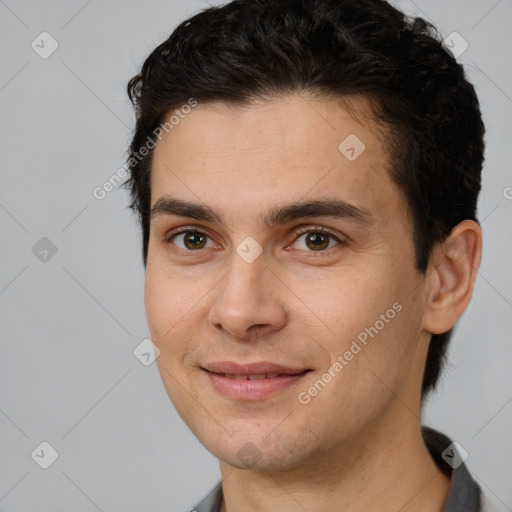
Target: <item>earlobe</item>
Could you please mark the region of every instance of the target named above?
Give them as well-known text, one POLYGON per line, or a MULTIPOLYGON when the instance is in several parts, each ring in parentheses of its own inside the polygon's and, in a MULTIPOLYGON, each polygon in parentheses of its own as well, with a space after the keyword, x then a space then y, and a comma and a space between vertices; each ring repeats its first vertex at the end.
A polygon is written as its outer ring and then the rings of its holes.
POLYGON ((451 329, 467 307, 471 299, 478 269, 481 261, 482 245, 482 233, 480 225, 476 222, 471 220, 464 220, 455 227, 446 239, 435 247, 431 259, 432 263, 428 271, 428 279, 430 287, 430 291, 423 320, 423 329, 433 334, 441 334, 451 329))

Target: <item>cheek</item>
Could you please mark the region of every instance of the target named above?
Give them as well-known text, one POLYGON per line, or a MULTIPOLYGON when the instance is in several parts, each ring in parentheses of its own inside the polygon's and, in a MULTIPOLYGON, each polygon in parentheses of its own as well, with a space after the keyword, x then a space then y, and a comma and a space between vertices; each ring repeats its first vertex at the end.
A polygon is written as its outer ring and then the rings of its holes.
POLYGON ((383 296, 383 301, 367 315, 367 320, 365 325, 360 324, 351 342, 357 344, 361 349, 353 359, 354 364, 347 368, 352 375, 352 379, 358 379, 362 385, 360 392, 366 396, 380 397, 380 400, 386 400, 400 394, 403 387, 411 374, 414 370, 418 355, 418 347, 421 331, 421 314, 407 293, 396 291, 383 296))
POLYGON ((150 331, 154 341, 159 345, 166 343, 166 339, 170 337, 171 330, 178 320, 182 315, 183 302, 180 298, 180 292, 174 284, 170 276, 159 267, 157 271, 155 266, 148 262, 145 280, 145 291, 144 298, 147 320, 150 331))
POLYGON ((152 340, 160 350, 160 355, 157 359, 157 363, 161 370, 165 368, 181 378, 185 377, 190 368, 186 363, 197 342, 201 337, 201 331, 204 326, 205 308, 206 303, 201 283, 183 282, 176 278, 176 270, 171 271, 160 266, 154 265, 148 265, 146 273, 145 286, 145 305, 147 321, 152 340))
POLYGON ((165 291, 166 288, 153 272, 148 269, 146 272, 144 299, 148 325, 155 342, 160 342, 162 326, 162 324, 166 318, 165 312, 168 310, 172 311, 172 299, 165 291))
POLYGON ((171 400, 181 416, 187 409, 187 400, 190 396, 191 391, 187 385, 188 371, 184 364, 191 347, 194 334, 190 327, 189 321, 193 316, 190 311, 191 307, 183 299, 183 291, 166 272, 156 271, 154 266, 148 265, 146 273, 145 288, 145 304, 147 320, 152 340, 160 350, 156 363, 164 386, 171 400))
POLYGON ((387 309, 392 307, 397 295, 391 288, 389 282, 384 284, 374 268, 364 271, 359 268, 347 266, 333 273, 329 273, 320 279, 316 278, 315 286, 304 287, 305 282, 296 281, 296 289, 301 290, 298 295, 305 298, 305 302, 318 316, 321 321, 341 340, 350 340, 366 328, 374 324, 387 309))
POLYGON ((347 266, 316 281, 315 286, 304 287, 304 283, 297 279, 294 289, 298 291, 297 295, 304 297, 307 305, 330 331, 326 337, 316 339, 317 343, 329 354, 331 365, 340 356, 350 361, 344 370, 345 378, 356 379, 365 387, 373 380, 378 380, 371 371, 388 381, 395 383, 410 364, 411 355, 414 351, 417 341, 419 318, 408 293, 410 277, 401 274, 391 262, 388 268, 377 268, 373 263, 365 269, 347 266))

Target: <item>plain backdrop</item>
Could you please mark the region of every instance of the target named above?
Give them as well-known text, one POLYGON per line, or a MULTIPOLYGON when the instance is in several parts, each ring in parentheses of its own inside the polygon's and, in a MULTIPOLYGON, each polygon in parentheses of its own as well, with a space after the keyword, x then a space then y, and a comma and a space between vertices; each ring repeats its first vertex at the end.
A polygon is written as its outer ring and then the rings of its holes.
MULTIPOLYGON (((197 503, 219 479, 218 463, 189 432, 171 405, 154 364, 145 367, 133 352, 148 335, 143 304, 143 270, 138 226, 129 210, 126 190, 118 188, 99 201, 92 193, 122 166, 135 119, 126 94, 126 85, 154 47, 168 37, 177 23, 208 5, 205 0, 153 0, 139 1, 103 0, 0 0, 0 110, 1 114, 0 249, 1 354, 0 359, 0 509, 6 512, 183 511, 197 503), (58 456, 46 470, 40 467, 58 456)), ((425 406, 424 422, 453 437, 469 454, 467 464, 483 488, 499 497, 512 511, 512 443, 510 439, 512 412, 512 277, 511 262, 512 176, 510 170, 512 99, 512 0, 407 0, 394 2, 409 14, 420 15, 434 22, 456 50, 479 94, 487 129, 487 148, 479 215, 484 232, 484 253, 472 304, 461 320, 451 345, 449 365, 437 392, 425 406)))

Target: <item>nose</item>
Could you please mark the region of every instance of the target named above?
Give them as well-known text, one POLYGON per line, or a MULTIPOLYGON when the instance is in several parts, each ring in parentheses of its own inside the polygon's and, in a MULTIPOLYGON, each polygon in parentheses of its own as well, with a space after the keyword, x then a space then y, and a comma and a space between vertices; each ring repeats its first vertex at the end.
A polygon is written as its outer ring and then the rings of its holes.
POLYGON ((250 264, 244 261, 237 253, 233 253, 232 262, 230 269, 215 289, 216 295, 209 312, 209 322, 218 329, 224 330, 232 338, 243 341, 253 338, 256 333, 261 334, 266 331, 276 331, 282 329, 286 322, 287 315, 285 307, 280 298, 279 287, 279 281, 268 267, 263 255, 250 264))

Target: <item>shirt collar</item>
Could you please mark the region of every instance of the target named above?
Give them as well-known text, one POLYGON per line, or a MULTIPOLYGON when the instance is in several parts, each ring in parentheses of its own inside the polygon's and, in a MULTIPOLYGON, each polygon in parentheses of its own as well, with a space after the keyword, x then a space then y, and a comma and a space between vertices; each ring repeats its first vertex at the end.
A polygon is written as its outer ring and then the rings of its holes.
POLYGON ((481 492, 479 487, 470 474, 463 460, 463 454, 459 452, 457 446, 445 435, 429 427, 423 426, 422 432, 425 443, 434 461, 443 472, 451 477, 451 481, 449 491, 442 512, 476 512, 480 511, 481 503, 481 492))

